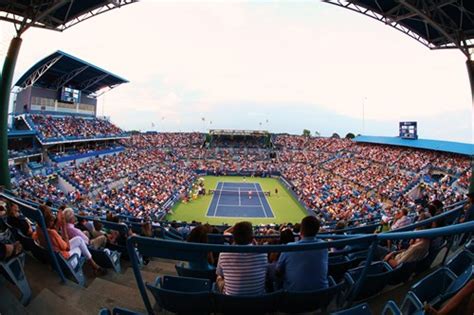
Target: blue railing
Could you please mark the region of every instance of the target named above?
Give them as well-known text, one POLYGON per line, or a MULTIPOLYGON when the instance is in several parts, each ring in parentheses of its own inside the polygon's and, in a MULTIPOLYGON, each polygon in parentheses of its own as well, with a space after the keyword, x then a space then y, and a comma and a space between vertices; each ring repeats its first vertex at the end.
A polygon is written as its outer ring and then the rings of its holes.
MULTIPOLYGON (((359 278, 352 288, 347 304, 351 304, 353 299, 357 296, 365 280, 369 267, 371 264, 379 241, 384 240, 389 240, 394 241, 399 240, 421 238, 434 238, 474 232, 474 221, 460 224, 439 228, 419 231, 399 232, 365 235, 354 235, 353 237, 343 236, 339 237, 333 236, 334 240, 326 242, 311 243, 291 245, 275 245, 245 246, 189 243, 176 241, 168 241, 136 236, 130 237, 127 242, 127 248, 130 254, 136 249, 143 255, 150 257, 154 257, 187 261, 205 261, 209 252, 217 253, 222 252, 255 253, 288 252, 296 251, 317 250, 333 248, 339 248, 349 245, 360 245, 365 243, 370 247, 367 256, 364 267, 359 278)), ((132 266, 139 290, 145 305, 149 314, 154 314, 152 305, 148 297, 144 283, 140 271, 138 261, 131 255, 132 259, 132 266)))

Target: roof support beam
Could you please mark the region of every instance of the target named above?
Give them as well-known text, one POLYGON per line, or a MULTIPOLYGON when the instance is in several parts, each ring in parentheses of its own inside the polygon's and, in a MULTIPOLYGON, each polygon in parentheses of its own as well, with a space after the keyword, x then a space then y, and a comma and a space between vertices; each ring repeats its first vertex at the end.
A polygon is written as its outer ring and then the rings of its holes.
POLYGON ((444 28, 437 23, 429 16, 426 13, 409 3, 405 0, 399 0, 400 3, 406 8, 420 17, 428 24, 435 29, 458 48, 467 56, 468 56, 468 51, 461 46, 459 40, 455 38, 450 34, 446 32, 444 28))
POLYGON ((88 66, 85 66, 75 69, 59 78, 58 79, 57 81, 53 83, 53 87, 57 90, 58 90, 64 86, 74 78, 88 68, 90 67, 88 66))
MULTIPOLYGON (((395 14, 399 11, 400 7, 400 5, 393 9, 397 9, 394 13, 393 10, 392 10, 387 13, 387 16, 392 20, 396 22, 398 22, 405 19, 409 19, 417 16, 417 13, 412 12, 403 15, 399 15, 395 14)), ((447 0, 443 1, 438 4, 430 6, 427 10, 427 11, 431 12, 438 9, 456 2, 456 0, 447 0)))
POLYGON ((90 79, 84 82, 80 85, 79 89, 84 91, 85 90, 86 90, 97 83, 104 79, 109 75, 107 74, 103 74, 90 79))
POLYGON ((46 72, 57 62, 63 57, 61 56, 57 56, 46 63, 38 69, 31 74, 20 87, 23 89, 33 85, 34 84, 40 79, 42 75, 46 72))

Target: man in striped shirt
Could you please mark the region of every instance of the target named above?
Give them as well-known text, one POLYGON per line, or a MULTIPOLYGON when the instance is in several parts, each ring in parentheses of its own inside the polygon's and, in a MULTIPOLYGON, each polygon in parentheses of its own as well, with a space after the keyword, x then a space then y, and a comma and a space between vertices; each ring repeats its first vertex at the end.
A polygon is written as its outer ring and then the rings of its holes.
MULTIPOLYGON (((268 261, 266 253, 228 253, 224 252, 220 253, 216 272, 217 276, 216 285, 222 293, 229 295, 256 295, 265 293, 265 279, 268 261)), ((251 245, 253 240, 253 228, 251 222, 238 222, 230 231, 233 235, 235 245, 251 245)))

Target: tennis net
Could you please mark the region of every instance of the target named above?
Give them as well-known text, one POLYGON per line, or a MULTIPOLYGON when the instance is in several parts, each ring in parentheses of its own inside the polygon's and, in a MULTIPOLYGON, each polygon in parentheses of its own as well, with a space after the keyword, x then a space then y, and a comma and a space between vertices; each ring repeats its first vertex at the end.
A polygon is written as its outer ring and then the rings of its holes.
POLYGON ((207 192, 210 194, 230 195, 231 196, 250 196, 248 195, 257 196, 270 196, 270 192, 268 191, 260 191, 244 189, 238 190, 212 190, 212 189, 207 192))

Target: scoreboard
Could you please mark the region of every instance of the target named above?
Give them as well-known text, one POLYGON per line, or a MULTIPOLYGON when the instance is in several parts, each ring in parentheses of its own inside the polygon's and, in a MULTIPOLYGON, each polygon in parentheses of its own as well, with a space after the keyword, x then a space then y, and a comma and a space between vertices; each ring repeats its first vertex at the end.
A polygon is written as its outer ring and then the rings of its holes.
POLYGON ((400 138, 405 139, 414 139, 412 140, 418 139, 417 130, 417 122, 413 121, 409 122, 400 122, 399 125, 399 134, 400 138))
POLYGON ((64 102, 73 103, 79 103, 80 101, 80 96, 81 94, 79 90, 73 89, 69 87, 63 87, 61 91, 60 97, 60 101, 64 102))

